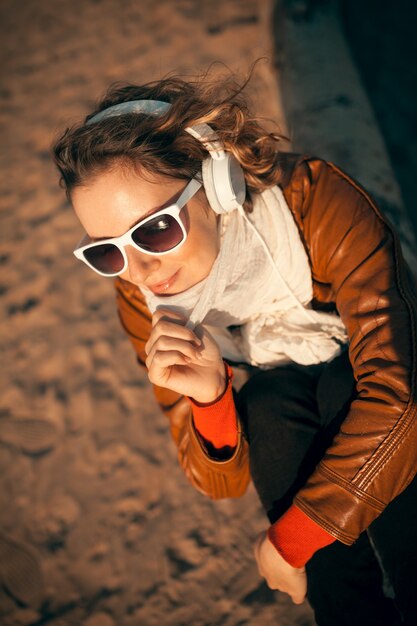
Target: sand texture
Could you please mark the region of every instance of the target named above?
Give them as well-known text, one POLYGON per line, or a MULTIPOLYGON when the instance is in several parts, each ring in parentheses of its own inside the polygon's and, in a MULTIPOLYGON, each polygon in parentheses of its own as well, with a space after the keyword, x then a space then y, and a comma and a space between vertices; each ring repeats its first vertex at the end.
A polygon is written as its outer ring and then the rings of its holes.
MULTIPOLYGON (((49 146, 55 133, 84 114, 112 80, 145 82, 175 69, 189 73, 217 59, 245 72, 253 59, 263 55, 272 56, 267 26, 270 3, 253 0, 135 0, 27 0, 20 2, 2 0, 0 17, 2 82, 0 91, 1 157, 1 333, 2 371, 0 397, 0 623, 4 626, 165 626, 313 625, 308 603, 295 608, 286 595, 270 591, 258 576, 252 553, 253 539, 267 524, 252 488, 242 500, 212 503, 190 487, 178 466, 166 419, 157 407, 145 373, 140 371, 116 315, 112 282, 95 275, 71 256, 81 230, 57 183, 57 175, 50 160, 49 146)), ((259 69, 252 89, 259 111, 280 120, 279 93, 266 62, 259 69)))

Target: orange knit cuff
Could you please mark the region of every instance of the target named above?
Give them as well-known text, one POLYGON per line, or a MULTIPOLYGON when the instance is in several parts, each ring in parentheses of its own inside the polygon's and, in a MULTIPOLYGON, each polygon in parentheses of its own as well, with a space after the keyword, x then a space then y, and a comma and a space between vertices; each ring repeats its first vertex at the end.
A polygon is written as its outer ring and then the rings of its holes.
POLYGON ((227 385, 222 395, 213 402, 208 404, 199 404, 190 397, 195 428, 202 437, 207 441, 212 444, 214 448, 219 449, 226 446, 234 448, 237 444, 237 421, 232 389, 233 371, 231 367, 225 362, 225 367, 227 379, 227 385))
POLYGON ((305 514, 297 507, 297 506, 292 505, 277 522, 270 526, 267 533, 271 542, 287 563, 294 567, 300 568, 306 564, 316 551, 334 542, 335 538, 328 533, 305 514))

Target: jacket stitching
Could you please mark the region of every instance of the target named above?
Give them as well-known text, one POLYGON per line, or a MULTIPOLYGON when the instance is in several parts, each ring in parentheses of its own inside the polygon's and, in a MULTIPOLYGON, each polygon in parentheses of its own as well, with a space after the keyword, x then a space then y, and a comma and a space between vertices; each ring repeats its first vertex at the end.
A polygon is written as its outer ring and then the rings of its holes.
POLYGON ((359 487, 343 479, 327 466, 323 462, 316 470, 331 480, 331 482, 335 483, 346 491, 352 494, 368 504, 380 512, 386 507, 386 503, 365 492, 359 487))
POLYGON ((304 502, 300 501, 296 496, 294 503, 305 513, 332 536, 339 540, 344 541, 344 543, 351 544, 355 541, 356 537, 340 529, 335 527, 317 514, 313 508, 312 508, 304 502))
MULTIPOLYGON (((380 452, 376 451, 361 469, 356 474, 352 481, 359 489, 366 489, 368 487, 390 460, 391 455, 393 448, 398 449, 407 443, 406 439, 412 429, 414 416, 417 412, 417 407, 413 412, 413 407, 410 402, 407 408, 397 422, 393 430, 380 445, 384 448, 380 452), (379 455, 381 459, 374 459, 379 455), (391 441, 387 441, 389 437, 391 441)), ((413 478, 413 474, 408 479, 410 480, 413 478)))

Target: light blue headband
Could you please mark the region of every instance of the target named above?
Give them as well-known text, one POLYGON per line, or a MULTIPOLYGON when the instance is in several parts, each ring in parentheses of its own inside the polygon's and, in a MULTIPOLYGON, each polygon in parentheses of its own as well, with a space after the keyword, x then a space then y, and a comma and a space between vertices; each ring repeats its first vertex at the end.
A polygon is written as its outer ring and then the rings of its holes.
MULTIPOLYGON (((104 119, 131 113, 142 113, 152 115, 162 115, 170 109, 171 104, 166 102, 154 100, 134 100, 113 105, 96 114, 86 122, 87 126, 98 122, 104 119)), ((225 158, 225 152, 222 144, 218 139, 215 132, 209 125, 203 123, 184 129, 195 138, 203 143, 204 147, 208 150, 212 158, 216 160, 221 160, 225 158), (208 141, 208 137, 213 138, 208 141)))
POLYGON ((168 111, 171 106, 170 104, 162 101, 150 100, 135 100, 117 104, 109 107, 98 113, 88 120, 85 125, 89 125, 101 121, 101 120, 109 117, 120 116, 129 113, 142 113, 147 114, 162 115, 168 111))

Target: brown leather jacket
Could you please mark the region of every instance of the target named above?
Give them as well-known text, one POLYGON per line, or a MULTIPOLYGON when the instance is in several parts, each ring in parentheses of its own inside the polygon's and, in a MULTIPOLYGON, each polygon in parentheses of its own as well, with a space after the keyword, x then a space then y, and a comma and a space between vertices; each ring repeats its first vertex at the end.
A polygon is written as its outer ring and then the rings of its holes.
MULTIPOLYGON (((383 218, 372 200, 362 188, 332 164, 316 158, 282 155, 283 192, 297 224, 310 261, 314 288, 314 308, 335 306, 345 325, 349 336, 349 352, 357 387, 357 398, 352 402, 349 413, 323 459, 295 499, 297 506, 342 543, 351 544, 358 536, 409 483, 417 472, 416 335, 417 302, 414 282, 403 260, 397 236, 383 218)), ((165 389, 155 388, 156 399, 170 420, 172 435, 178 447, 180 463, 194 486, 212 498, 235 497, 243 494, 249 481, 248 446, 240 432, 238 446, 232 458, 222 461, 211 458, 194 430, 189 400, 165 389)), ((145 362, 144 346, 150 334, 151 315, 138 288, 117 278, 116 285, 120 319, 134 346, 140 363, 145 362)))

